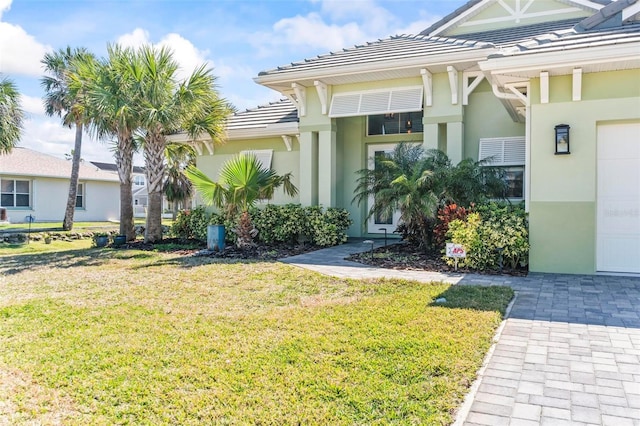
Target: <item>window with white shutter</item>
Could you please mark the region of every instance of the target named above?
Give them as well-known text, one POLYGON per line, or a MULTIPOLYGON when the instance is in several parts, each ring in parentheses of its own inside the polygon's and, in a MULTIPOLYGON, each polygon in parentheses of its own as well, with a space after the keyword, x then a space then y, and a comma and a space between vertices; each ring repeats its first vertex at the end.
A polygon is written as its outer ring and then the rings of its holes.
POLYGON ((273 154, 273 150, 268 149, 266 150, 247 150, 239 152, 242 154, 253 154, 262 166, 267 169, 271 169, 272 160, 273 154))
POLYGON ((418 111, 422 110, 423 94, 423 86, 406 87, 380 90, 375 90, 334 94, 332 98, 329 114, 330 117, 343 117, 405 112, 418 111))
POLYGON ((504 167, 505 171, 505 176, 508 186, 507 198, 516 200, 524 198, 524 169, 526 152, 525 137, 508 137, 504 138, 486 138, 480 139, 479 156, 479 160, 487 160, 487 165, 500 167, 504 167))

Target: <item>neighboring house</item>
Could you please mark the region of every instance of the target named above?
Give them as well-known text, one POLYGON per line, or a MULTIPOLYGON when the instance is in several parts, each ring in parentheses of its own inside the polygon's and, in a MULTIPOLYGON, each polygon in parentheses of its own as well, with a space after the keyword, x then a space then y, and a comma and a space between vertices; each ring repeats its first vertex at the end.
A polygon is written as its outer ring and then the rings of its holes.
MULTIPOLYGON (((22 223, 29 221, 29 216, 34 217, 36 222, 61 222, 64 217, 69 189, 69 178, 71 174, 71 161, 61 159, 25 148, 13 148, 10 154, 0 155, 0 207, 7 209, 9 222, 22 223)), ((119 220, 119 184, 117 176, 98 169, 89 163, 84 162, 80 163, 78 191, 74 221, 96 221, 119 220)))
MULTIPOLYGON (((148 196, 146 182, 146 176, 144 167, 137 166, 133 166, 132 177, 132 191, 134 214, 135 217, 146 217, 146 210, 148 203, 148 196)), ((90 162, 95 166, 104 171, 115 173, 117 176, 118 170, 116 164, 99 162, 90 162)))
MULTIPOLYGON (((512 200, 523 200, 530 217, 530 271, 592 274, 598 272, 640 273, 640 21, 640 0, 473 0, 419 34, 395 36, 263 71, 254 80, 290 99, 236 114, 229 121, 228 144, 214 147, 206 138, 191 142, 199 150, 198 167, 215 177, 224 161, 238 151, 259 150, 279 173, 293 171, 300 194, 296 200, 303 204, 345 207, 355 222, 348 232, 352 236, 373 236, 385 228, 393 230, 396 224, 366 221, 368 207, 352 204, 358 169, 370 166, 376 153, 391 150, 399 141, 412 141, 445 151, 455 163, 465 158, 482 159, 492 156, 494 164, 508 169, 512 200)), ((274 202, 290 201, 278 196, 274 202)))

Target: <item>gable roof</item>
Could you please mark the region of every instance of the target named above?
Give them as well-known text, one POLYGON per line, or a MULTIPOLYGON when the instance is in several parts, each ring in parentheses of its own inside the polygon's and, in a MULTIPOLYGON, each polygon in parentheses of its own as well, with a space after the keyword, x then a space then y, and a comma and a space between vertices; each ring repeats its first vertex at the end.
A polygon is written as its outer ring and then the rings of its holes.
POLYGON ((549 33, 570 29, 582 21, 582 18, 564 20, 540 23, 516 27, 506 28, 481 32, 463 34, 450 37, 461 39, 490 42, 502 48, 549 33))
MULTIPOLYGON (((442 31, 458 21, 463 21, 465 14, 472 16, 474 12, 479 11, 491 3, 496 0, 470 0, 465 4, 421 32, 420 35, 433 35, 438 34, 442 31)), ((582 0, 578 1, 566 0, 559 0, 565 3, 571 3, 579 5, 583 8, 585 4, 593 4, 593 11, 600 9, 600 7, 610 4, 614 0, 582 0)))
MULTIPOLYGON (((9 176, 43 177, 69 179, 71 174, 71 168, 72 162, 39 152, 20 147, 16 147, 8 154, 0 155, 0 175, 9 176)), ((90 163, 81 162, 79 172, 79 180, 84 181, 90 180, 95 181, 100 181, 119 182, 119 178, 116 174, 98 169, 90 163)))
MULTIPOLYGON (((581 31, 586 31, 594 29, 600 29, 610 27, 620 26, 625 21, 625 17, 623 15, 623 11, 636 3, 639 0, 617 0, 599 11, 590 17, 583 20, 576 26, 576 30, 581 31)), ((636 13, 640 12, 640 8, 636 7, 636 13)))

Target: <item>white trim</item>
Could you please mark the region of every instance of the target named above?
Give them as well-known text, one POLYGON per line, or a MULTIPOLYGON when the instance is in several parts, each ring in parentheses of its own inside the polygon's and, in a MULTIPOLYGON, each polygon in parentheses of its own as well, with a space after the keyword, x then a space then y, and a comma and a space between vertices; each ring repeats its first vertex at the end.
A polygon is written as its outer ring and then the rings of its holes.
POLYGON ((452 66, 447 66, 447 71, 449 79, 449 83, 451 92, 451 101, 454 106, 458 103, 458 71, 452 66))
POLYGON ((286 147, 288 152, 292 151, 292 136, 290 135, 282 135, 282 138, 286 147))
POLYGON ((541 104, 548 104, 549 102, 549 73, 545 71, 540 73, 540 100, 541 104))
POLYGON ((328 105, 328 85, 320 81, 317 80, 313 82, 316 88, 321 105, 321 112, 323 115, 327 115, 328 105))
POLYGON ((466 22, 459 25, 461 27, 469 28, 478 25, 491 24, 495 23, 508 22, 520 23, 522 19, 527 19, 547 16, 567 14, 576 12, 582 10, 579 8, 572 7, 574 8, 568 8, 545 11, 538 12, 527 14, 514 14, 507 16, 466 22))
POLYGON ((297 99, 297 105, 299 116, 303 117, 306 116, 306 87, 303 86, 297 83, 292 83, 291 86, 294 92, 297 99))
POLYGON ((582 68, 575 68, 573 71, 573 83, 572 92, 573 90, 572 99, 574 101, 581 101, 582 89, 582 68))
POLYGON ((532 118, 531 106, 527 106, 525 113, 525 159, 524 182, 525 213, 529 213, 531 192, 530 185, 531 187, 531 140, 532 118))
POLYGON ((636 14, 640 13, 640 2, 636 2, 636 3, 626 7, 622 12, 622 20, 625 21, 632 17, 636 14))
POLYGON ((433 80, 431 72, 425 68, 420 70, 421 75, 425 92, 425 96, 424 105, 425 107, 429 106, 429 107, 433 105, 433 80))
POLYGON ((469 101, 469 96, 485 78, 484 74, 480 71, 471 71, 469 72, 463 72, 463 105, 468 105, 469 101), (473 78, 472 82, 469 85, 468 78, 473 78))

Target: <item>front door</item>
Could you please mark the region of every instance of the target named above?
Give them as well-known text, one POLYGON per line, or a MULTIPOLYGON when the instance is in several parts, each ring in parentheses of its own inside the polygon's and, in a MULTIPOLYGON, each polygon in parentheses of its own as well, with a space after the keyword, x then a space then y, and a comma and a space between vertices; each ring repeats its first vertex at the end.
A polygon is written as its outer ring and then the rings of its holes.
MULTIPOLYGON (((395 231, 398 225, 400 217, 400 212, 396 211, 391 217, 383 217, 379 215, 375 215, 369 218, 368 223, 368 233, 375 234, 380 233, 384 233, 385 229, 389 234, 395 231)), ((375 166, 375 159, 383 156, 387 156, 391 154, 397 144, 382 144, 380 145, 368 145, 368 165, 369 169, 373 170, 375 166)), ((368 212, 374 201, 373 197, 371 197, 368 204, 368 212)))

